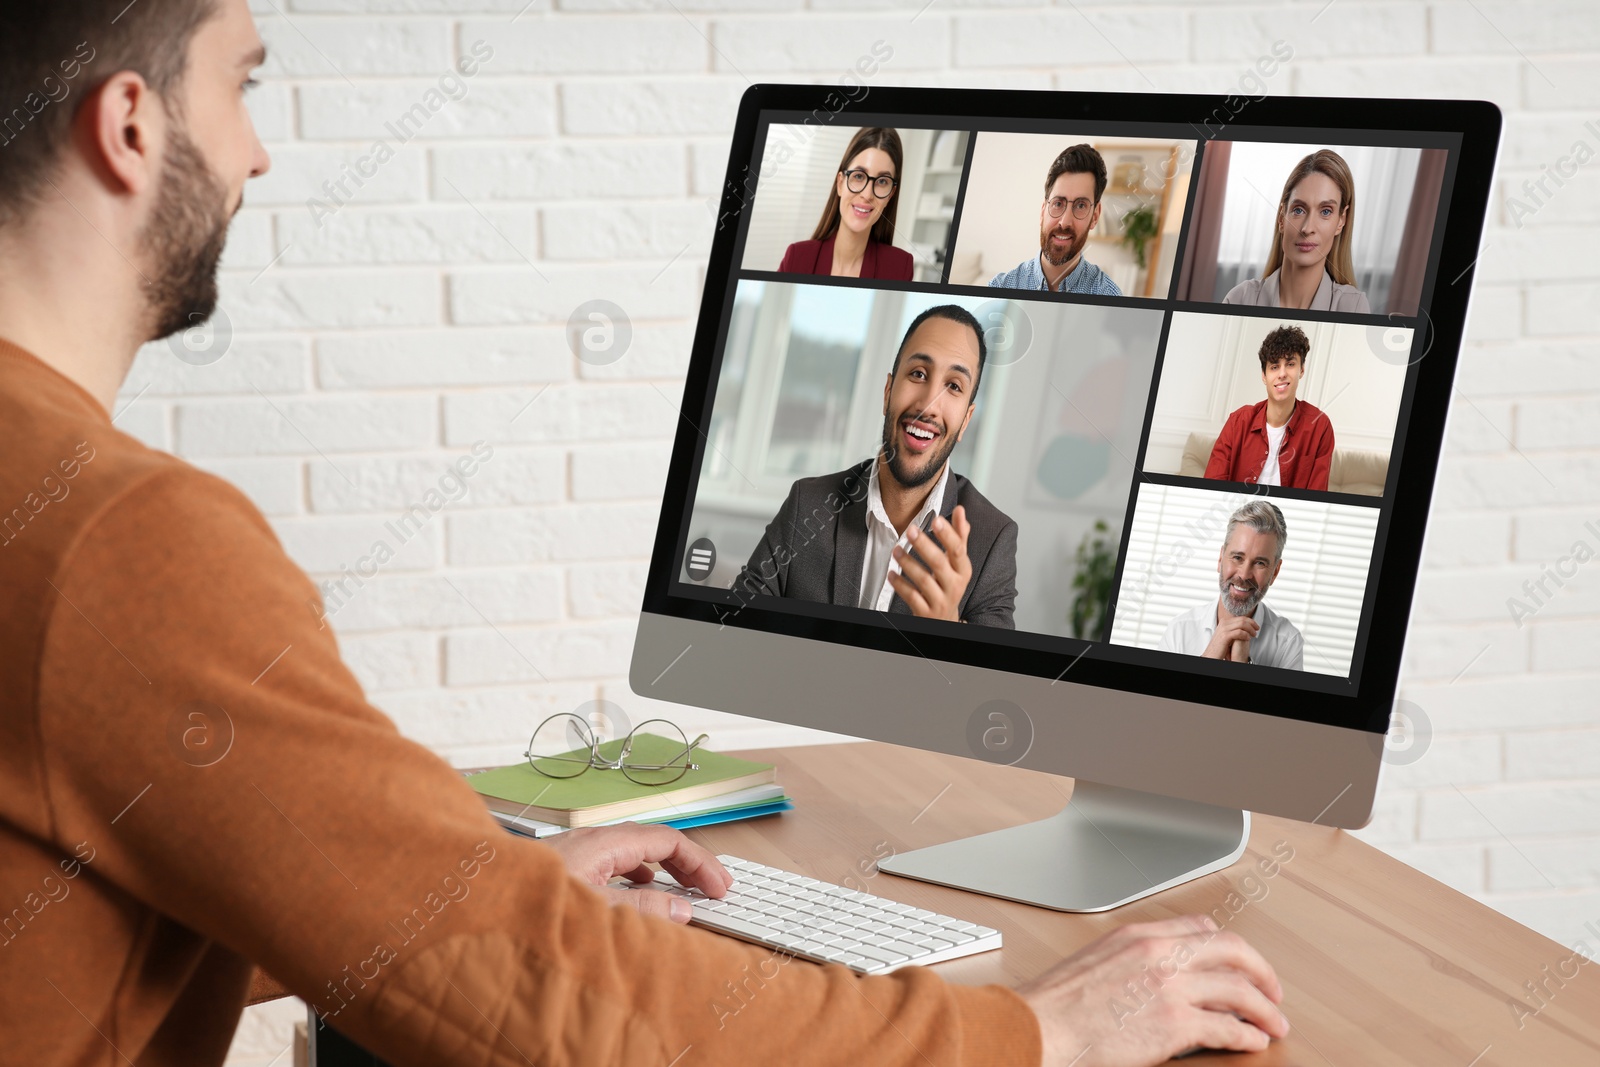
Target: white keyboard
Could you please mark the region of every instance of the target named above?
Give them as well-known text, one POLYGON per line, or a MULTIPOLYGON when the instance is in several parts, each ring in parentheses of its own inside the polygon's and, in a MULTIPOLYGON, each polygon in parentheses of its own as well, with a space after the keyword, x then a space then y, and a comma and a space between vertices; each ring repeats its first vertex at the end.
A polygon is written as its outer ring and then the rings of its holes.
POLYGON ((694 925, 822 963, 838 962, 862 974, 883 974, 903 966, 938 963, 1002 947, 1001 932, 980 925, 731 856, 717 857, 735 878, 725 898, 712 899, 699 890, 681 886, 664 872, 658 872, 655 881, 629 888, 654 888, 692 901, 694 925))

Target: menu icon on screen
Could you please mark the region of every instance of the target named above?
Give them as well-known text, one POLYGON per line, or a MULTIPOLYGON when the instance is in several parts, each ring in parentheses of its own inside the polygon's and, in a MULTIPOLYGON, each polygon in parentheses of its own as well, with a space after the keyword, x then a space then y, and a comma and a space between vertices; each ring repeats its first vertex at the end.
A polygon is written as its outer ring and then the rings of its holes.
POLYGON ((686 568, 691 579, 702 582, 711 574, 716 558, 715 546, 709 538, 701 538, 694 542, 690 547, 686 562, 686 568))

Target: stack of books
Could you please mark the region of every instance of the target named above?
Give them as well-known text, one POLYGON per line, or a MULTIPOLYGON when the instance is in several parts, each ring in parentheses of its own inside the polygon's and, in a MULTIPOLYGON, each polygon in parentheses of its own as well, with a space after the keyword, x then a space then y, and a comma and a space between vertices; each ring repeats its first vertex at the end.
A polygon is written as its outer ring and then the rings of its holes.
MULTIPOLYGON (((573 828, 629 822, 661 823, 681 829, 744 819, 790 810, 793 804, 777 781, 774 766, 711 752, 697 747, 692 758, 698 768, 665 785, 644 785, 633 781, 619 770, 592 768, 571 778, 553 778, 537 771, 526 761, 498 768, 466 772, 468 784, 481 794, 494 817, 511 832, 539 839, 573 828)), ((682 742, 644 733, 635 735, 630 757, 643 763, 666 761, 682 749, 682 742)), ((623 742, 619 739, 600 745, 602 756, 614 759, 623 742)), ((586 748, 566 754, 580 759, 588 756, 586 748)))

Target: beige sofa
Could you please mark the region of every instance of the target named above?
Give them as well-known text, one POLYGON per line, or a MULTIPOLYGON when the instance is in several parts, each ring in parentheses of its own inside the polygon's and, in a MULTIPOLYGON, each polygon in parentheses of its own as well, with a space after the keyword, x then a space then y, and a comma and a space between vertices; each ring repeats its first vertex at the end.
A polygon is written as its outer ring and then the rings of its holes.
MULTIPOLYGON (((1381 497, 1387 477, 1389 457, 1387 453, 1377 451, 1336 447, 1333 454, 1328 491, 1381 497)), ((1197 478, 1202 478, 1216 439, 1216 434, 1190 433, 1186 441, 1178 475, 1197 478)))

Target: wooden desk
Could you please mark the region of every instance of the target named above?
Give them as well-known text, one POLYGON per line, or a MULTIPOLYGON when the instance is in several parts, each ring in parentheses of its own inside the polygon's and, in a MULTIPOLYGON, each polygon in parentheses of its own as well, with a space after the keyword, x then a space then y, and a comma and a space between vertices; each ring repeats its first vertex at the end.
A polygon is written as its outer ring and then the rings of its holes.
POLYGON ((1118 925, 1188 913, 1212 913, 1255 945, 1275 967, 1285 989, 1284 1009, 1294 1027, 1288 1037, 1261 1054, 1201 1054, 1181 1061, 1257 1067, 1381 1067, 1558 1067, 1600 1064, 1600 969, 1590 964, 1562 985, 1546 976, 1575 969, 1572 952, 1340 831, 1256 815, 1247 854, 1233 867, 1108 913, 1087 916, 1059 913, 878 873, 872 865, 879 857, 1040 818, 1060 810, 1070 794, 1071 780, 883 744, 864 743, 753 751, 739 754, 774 763, 797 808, 789 814, 689 831, 713 852, 737 855, 1002 929, 1005 948, 933 968, 951 982, 1016 984, 1118 925), (1513 1007, 1538 1008, 1522 984, 1545 982, 1553 993, 1543 1011, 1519 1020, 1513 1007), (1284 841, 1294 854, 1268 879, 1254 865, 1284 841))

